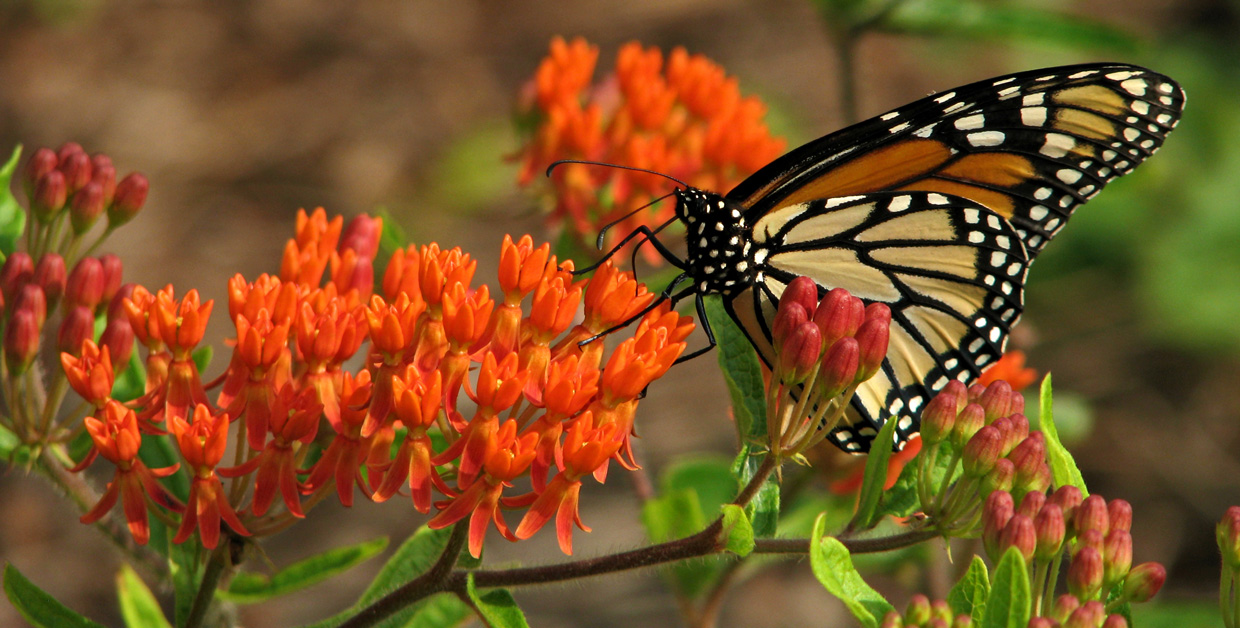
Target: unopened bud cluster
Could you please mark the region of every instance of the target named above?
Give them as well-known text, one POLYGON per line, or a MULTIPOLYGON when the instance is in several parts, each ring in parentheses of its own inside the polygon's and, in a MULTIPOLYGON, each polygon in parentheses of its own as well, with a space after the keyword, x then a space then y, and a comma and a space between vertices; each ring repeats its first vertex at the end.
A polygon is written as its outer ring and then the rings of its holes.
POLYGON ((24 186, 29 199, 30 212, 36 223, 30 234, 67 241, 80 237, 90 230, 102 215, 107 217, 107 230, 110 231, 132 219, 141 209, 145 203, 149 188, 148 180, 141 174, 131 173, 120 179, 110 157, 103 154, 88 155, 80 145, 70 142, 55 150, 40 147, 26 164, 24 186), (70 228, 69 233, 62 233, 66 220, 70 228))
POLYGON ((932 602, 926 595, 916 594, 911 598, 903 615, 896 611, 889 611, 883 618, 879 628, 971 628, 975 625, 971 617, 967 614, 954 614, 948 603, 943 600, 936 600, 932 602))
POLYGON ((1107 501, 1097 494, 1085 498, 1075 486, 1063 486, 1049 494, 1041 490, 1028 491, 1017 502, 1011 493, 997 489, 987 497, 982 518, 984 546, 988 555, 995 561, 1011 548, 1017 548, 1030 568, 1036 615, 1043 614, 1065 626, 1102 626, 1105 613, 1126 602, 1135 603, 1148 601, 1161 587, 1167 574, 1159 563, 1145 563, 1134 567, 1131 529, 1132 509, 1128 502, 1118 499, 1107 501), (1065 583, 1070 594, 1050 606, 1065 555, 1068 559, 1065 583), (1085 610, 1091 620, 1085 623, 1068 623, 1076 612, 1097 603, 1097 612, 1085 610), (1071 609, 1062 610, 1069 598, 1071 609))
POLYGON ((1230 506, 1216 527, 1216 539, 1221 556, 1220 606, 1226 628, 1240 628, 1240 506, 1230 506))
POLYGON ((970 387, 953 380, 927 405, 922 415, 921 434, 925 450, 919 461, 918 490, 924 510, 944 533, 951 535, 970 535, 975 533, 984 499, 997 490, 1011 491, 1016 494, 1046 490, 1051 484, 1051 472, 1046 460, 1046 447, 1042 432, 1030 431, 1030 423, 1023 413, 1025 400, 1006 381, 998 380, 986 386, 976 385, 970 387))
POLYGON ((768 426, 771 447, 781 455, 794 456, 821 441, 839 422, 858 386, 878 371, 887 352, 891 315, 890 308, 880 303, 866 304, 843 288, 830 289, 821 299, 818 284, 806 277, 798 277, 788 285, 780 299, 772 325, 772 337, 775 353, 772 380, 767 392, 768 426))

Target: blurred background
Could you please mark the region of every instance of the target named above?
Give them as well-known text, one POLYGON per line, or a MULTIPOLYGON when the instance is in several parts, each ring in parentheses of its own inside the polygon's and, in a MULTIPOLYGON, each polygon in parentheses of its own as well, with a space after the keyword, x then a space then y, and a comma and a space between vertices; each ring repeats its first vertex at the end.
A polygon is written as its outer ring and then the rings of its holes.
MULTIPOLYGON (((848 24, 874 14, 882 17, 852 45, 859 115, 867 118, 934 91, 1008 72, 1076 62, 1111 60, 1147 65, 1180 81, 1190 97, 1183 122, 1157 157, 1089 203, 1031 272, 1026 316, 1013 340, 1040 373, 1054 371, 1057 415, 1092 491, 1134 503, 1135 561, 1161 560, 1171 572, 1160 604, 1215 604, 1218 570, 1212 525, 1240 496, 1240 53, 1240 2, 1233 0, 974 1, 642 0, 585 6, 580 3, 205 1, 3 0, 0 4, 0 153, 21 142, 30 150, 71 140, 112 155, 120 174, 141 170, 153 183, 144 213, 109 242, 125 263, 126 279, 155 289, 169 282, 223 302, 228 277, 276 271, 298 207, 348 215, 385 208, 412 241, 461 246, 480 259, 479 280, 492 277, 503 233, 549 238, 537 200, 515 188, 516 167, 503 159, 519 146, 511 121, 515 95, 546 53, 552 35, 583 36, 601 48, 598 76, 612 66, 617 48, 629 40, 708 55, 771 106, 771 126, 794 146, 842 126, 838 43, 848 24)), ((0 556, 71 607, 106 624, 120 623, 113 591, 117 553, 39 480, 11 471, 0 479, 0 556)), ((642 456, 651 475, 687 452, 730 456, 735 450, 722 379, 710 357, 683 365, 654 387, 639 414, 642 456)), ((653 571, 515 592, 533 626, 678 625, 676 604, 653 571)), ((724 606, 724 626, 852 624, 801 563, 754 571, 724 606)), ((265 544, 271 565, 282 566, 333 546, 388 535, 398 542, 425 520, 403 500, 345 510, 325 504, 292 531, 265 544)), ((351 605, 382 561, 378 559, 294 596, 242 609, 240 621, 253 626, 288 625, 318 620, 351 605)), ((583 493, 582 517, 596 531, 576 536, 576 556, 585 557, 645 542, 628 478, 583 493)), ((517 545, 489 540, 487 561, 531 564, 561 559, 551 534, 517 545)), ((898 572, 875 575, 901 608, 909 578, 898 572)), ((0 603, 0 626, 21 621, 9 605, 0 603)), ((217 314, 209 337, 221 342, 226 318, 217 314)))

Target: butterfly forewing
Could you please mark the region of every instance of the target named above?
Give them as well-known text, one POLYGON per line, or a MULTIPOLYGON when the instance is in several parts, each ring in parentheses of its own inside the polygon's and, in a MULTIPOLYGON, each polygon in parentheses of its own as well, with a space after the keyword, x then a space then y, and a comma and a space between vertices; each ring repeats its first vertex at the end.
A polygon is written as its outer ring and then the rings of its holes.
POLYGON ((1136 66, 1099 64, 1037 70, 978 82, 927 98, 807 144, 778 159, 736 187, 727 197, 748 208, 750 220, 811 200, 887 190, 940 192, 965 197, 984 205, 1012 222, 1033 257, 1062 226, 1077 206, 1092 197, 1111 180, 1130 171, 1160 147, 1166 135, 1177 124, 1184 101, 1183 91, 1169 78, 1136 66))
POLYGON ((753 238, 762 261, 754 287, 732 296, 727 306, 769 365, 774 359, 769 335, 778 298, 794 276, 809 276, 824 290, 841 287, 868 301, 885 303, 892 308, 891 345, 882 372, 858 391, 849 424, 832 435, 845 450, 864 451, 883 420, 893 416, 900 422, 896 433, 901 442, 916 430, 915 414, 933 392, 951 378, 970 379, 1001 354, 1008 330, 1021 312, 1023 281, 1028 261, 1022 242, 1008 222, 971 200, 935 193, 880 193, 802 203, 773 212, 754 225, 753 238))

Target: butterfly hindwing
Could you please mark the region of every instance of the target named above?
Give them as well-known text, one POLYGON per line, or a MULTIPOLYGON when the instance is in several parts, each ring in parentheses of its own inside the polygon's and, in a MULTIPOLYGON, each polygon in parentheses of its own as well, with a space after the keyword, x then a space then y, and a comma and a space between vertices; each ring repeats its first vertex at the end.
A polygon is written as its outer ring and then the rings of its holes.
POLYGON ((725 304, 768 364, 772 364, 771 330, 776 304, 786 285, 797 276, 810 276, 824 291, 841 286, 866 301, 886 303, 892 310, 891 345, 882 371, 859 389, 847 424, 831 436, 847 451, 864 451, 885 419, 897 417, 897 436, 902 443, 917 429, 916 413, 932 393, 952 378, 971 379, 1001 354, 1010 327, 1021 313, 1027 254, 1012 226, 998 215, 967 199, 929 192, 880 193, 799 203, 772 212, 754 225, 753 236, 761 262, 754 286, 731 297, 725 304))
POLYGON ((1179 119, 1184 102, 1183 92, 1173 80, 1144 68, 1113 64, 1093 64, 1038 70, 985 80, 926 98, 802 146, 763 168, 730 192, 728 197, 746 207, 752 222, 783 207, 812 200, 880 191, 935 191, 972 199, 1011 221, 1033 257, 1064 224, 1075 208, 1096 194, 1111 180, 1130 171, 1156 150, 1179 119))

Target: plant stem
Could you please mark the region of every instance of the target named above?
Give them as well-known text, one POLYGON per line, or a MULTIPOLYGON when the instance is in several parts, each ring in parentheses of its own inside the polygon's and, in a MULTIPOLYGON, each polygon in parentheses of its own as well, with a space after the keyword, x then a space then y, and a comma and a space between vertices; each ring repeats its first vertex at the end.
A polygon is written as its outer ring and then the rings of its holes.
POLYGON ((202 626, 207 612, 215 598, 216 588, 227 564, 227 551, 231 544, 231 538, 229 534, 225 534, 222 538, 223 542, 212 551, 207 564, 186 621, 186 628, 198 628, 202 626))
POLYGON ((451 572, 467 538, 469 520, 462 520, 455 525, 442 553, 434 565, 420 576, 401 586, 373 603, 345 622, 340 624, 340 628, 361 628, 373 625, 403 608, 436 593, 452 591, 462 594, 466 591, 465 582, 466 572, 451 572))
MULTIPOLYGON (((920 543, 935 538, 940 535, 938 531, 931 528, 911 530, 892 536, 857 539, 837 537, 851 554, 876 553, 899 549, 920 543)), ((805 538, 755 539, 754 554, 804 554, 808 552, 810 540, 805 538)))

